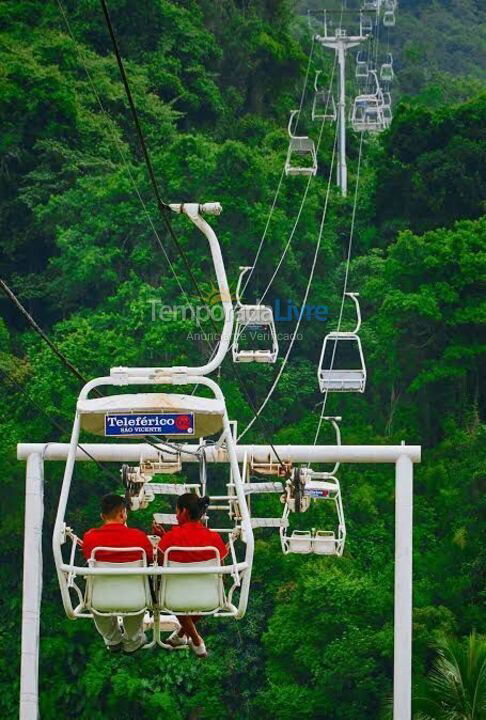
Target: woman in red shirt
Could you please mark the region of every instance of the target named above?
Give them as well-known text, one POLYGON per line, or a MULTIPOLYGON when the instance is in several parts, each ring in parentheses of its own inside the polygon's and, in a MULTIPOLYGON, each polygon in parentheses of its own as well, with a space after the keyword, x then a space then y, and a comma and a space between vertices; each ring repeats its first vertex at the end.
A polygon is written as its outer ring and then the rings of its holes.
MULTIPOLYGON (((206 496, 202 498, 193 493, 184 493, 178 497, 176 505, 176 513, 178 525, 166 532, 161 526, 154 524, 153 531, 162 537, 158 547, 159 551, 163 552, 173 546, 188 547, 216 547, 220 554, 221 561, 228 553, 228 549, 219 534, 206 528, 201 521, 211 500, 206 496)), ((177 616, 181 626, 180 630, 175 632, 169 637, 168 641, 173 647, 188 644, 198 657, 206 657, 207 653, 203 639, 197 631, 195 625, 201 616, 187 616, 177 616)), ((171 552, 170 559, 176 562, 195 562, 213 559, 215 554, 207 550, 190 552, 171 552)))

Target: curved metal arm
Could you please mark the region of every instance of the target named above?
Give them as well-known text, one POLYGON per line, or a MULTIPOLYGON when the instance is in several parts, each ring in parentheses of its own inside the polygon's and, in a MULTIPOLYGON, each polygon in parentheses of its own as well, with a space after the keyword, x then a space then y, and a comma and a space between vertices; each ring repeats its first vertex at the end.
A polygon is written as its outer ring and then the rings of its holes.
MULTIPOLYGON (((336 445, 341 447, 341 433, 339 424, 338 423, 342 420, 341 416, 324 416, 323 420, 329 421, 334 429, 336 434, 336 445)), ((332 470, 328 473, 333 477, 340 467, 340 462, 337 460, 332 470)))
POLYGON ((318 81, 319 75, 320 75, 322 71, 320 70, 316 70, 314 82, 314 89, 316 93, 319 92, 319 88, 317 83, 318 81))
POLYGON ((240 294, 243 277, 245 276, 247 272, 253 269, 253 266, 239 266, 240 273, 235 293, 237 307, 242 307, 242 303, 240 298, 240 294))
POLYGON ((352 332, 357 335, 360 329, 362 320, 361 317, 360 307, 358 299, 360 293, 346 292, 345 295, 351 298, 354 302, 356 310, 357 318, 357 323, 355 328, 352 332))
POLYGON ((288 126, 288 134, 290 138, 290 139, 294 139, 297 137, 292 129, 292 126, 295 115, 299 113, 299 110, 292 110, 290 114, 290 116, 288 126))
POLYGON ((201 217, 201 213, 213 215, 219 215, 222 210, 220 203, 206 203, 201 205, 196 203, 184 203, 180 204, 171 204, 170 209, 174 212, 186 215, 191 221, 205 236, 209 244, 214 267, 216 274, 221 302, 224 314, 224 324, 217 352, 205 365, 193 367, 188 366, 172 367, 119 367, 111 369, 126 376, 150 376, 158 374, 189 373, 199 375, 206 375, 212 372, 220 366, 228 351, 232 336, 234 316, 233 307, 223 259, 219 242, 214 230, 205 219, 201 217))

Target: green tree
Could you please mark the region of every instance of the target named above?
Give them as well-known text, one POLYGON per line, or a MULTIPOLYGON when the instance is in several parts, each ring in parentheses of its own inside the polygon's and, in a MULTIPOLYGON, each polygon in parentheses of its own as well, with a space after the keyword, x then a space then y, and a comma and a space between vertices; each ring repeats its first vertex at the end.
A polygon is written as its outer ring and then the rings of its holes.
POLYGON ((484 720, 486 716, 486 638, 473 632, 469 637, 461 639, 443 637, 437 644, 437 658, 429 675, 424 694, 416 697, 414 704, 414 719, 419 720, 484 720))

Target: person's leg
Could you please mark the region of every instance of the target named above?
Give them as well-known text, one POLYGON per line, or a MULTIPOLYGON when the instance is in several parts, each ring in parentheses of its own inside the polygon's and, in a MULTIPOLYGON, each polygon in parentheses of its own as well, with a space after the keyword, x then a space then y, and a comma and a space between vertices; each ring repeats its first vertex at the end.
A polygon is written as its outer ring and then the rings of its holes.
POLYGON ((203 644, 203 638, 198 632, 196 628, 196 623, 200 620, 202 616, 177 616, 178 619, 181 625, 181 629, 178 635, 180 638, 183 635, 187 636, 193 643, 197 647, 203 644))
POLYGON ((123 619, 124 631, 125 631, 123 639, 123 648, 125 652, 133 652, 138 649, 141 645, 145 644, 146 637, 143 631, 143 627, 144 611, 136 615, 130 616, 125 616, 123 619))
POLYGON ((119 645, 122 641, 122 634, 118 624, 118 618, 111 616, 101 616, 92 614, 95 626, 98 631, 102 636, 106 646, 112 646, 119 645))

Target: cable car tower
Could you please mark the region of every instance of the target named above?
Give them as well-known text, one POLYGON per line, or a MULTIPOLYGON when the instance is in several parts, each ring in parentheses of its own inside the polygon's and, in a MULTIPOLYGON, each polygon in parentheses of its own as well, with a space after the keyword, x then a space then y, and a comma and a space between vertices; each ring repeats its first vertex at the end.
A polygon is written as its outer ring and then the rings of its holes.
POLYGON ((339 13, 340 19, 337 26, 329 19, 327 10, 323 10, 323 34, 315 35, 315 40, 323 46, 335 51, 339 68, 338 119, 338 132, 339 136, 338 145, 337 183, 344 198, 347 194, 347 173, 346 150, 346 90, 345 86, 346 70, 346 53, 350 48, 358 46, 369 37, 363 30, 363 15, 360 13, 360 25, 358 34, 348 35, 346 29, 342 27, 342 19, 346 13, 339 13))

